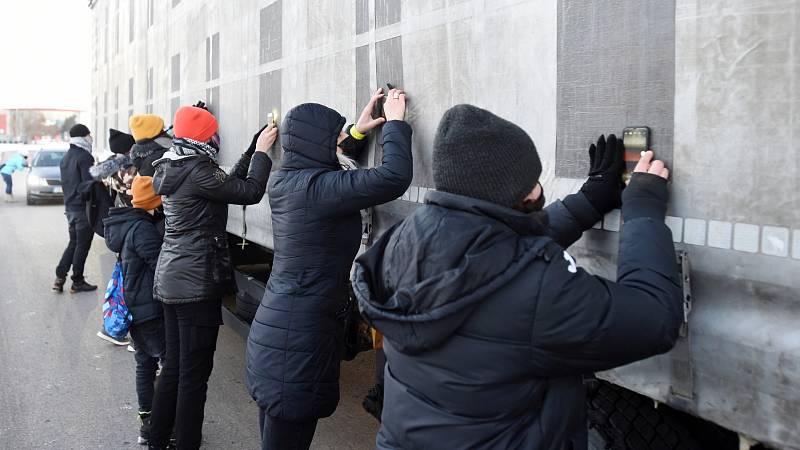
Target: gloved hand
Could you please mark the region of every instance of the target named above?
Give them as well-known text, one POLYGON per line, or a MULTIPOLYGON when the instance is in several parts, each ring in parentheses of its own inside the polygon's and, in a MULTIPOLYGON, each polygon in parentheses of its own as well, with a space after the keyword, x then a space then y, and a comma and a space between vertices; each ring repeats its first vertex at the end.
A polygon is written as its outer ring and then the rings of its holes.
POLYGON ((622 176, 625 167, 624 156, 624 147, 621 139, 617 139, 615 135, 610 134, 607 141, 602 134, 596 144, 592 144, 589 149, 590 163, 589 177, 580 190, 598 213, 605 214, 621 206, 621 193, 624 186, 622 176))
POLYGON ((265 129, 266 129, 269 124, 269 123, 263 126, 259 131, 254 134, 251 142, 249 146, 245 152, 245 155, 250 156, 254 154, 256 148, 256 144, 259 137, 263 131, 265 129))
POLYGON ((206 103, 201 100, 202 101, 199 101, 195 104, 192 106, 197 107, 203 109, 210 112, 206 104, 206 103))

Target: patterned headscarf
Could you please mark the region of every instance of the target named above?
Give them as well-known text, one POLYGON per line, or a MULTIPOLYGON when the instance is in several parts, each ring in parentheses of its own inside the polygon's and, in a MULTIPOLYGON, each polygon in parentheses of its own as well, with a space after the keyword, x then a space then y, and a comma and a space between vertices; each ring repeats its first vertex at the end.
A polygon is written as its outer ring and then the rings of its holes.
POLYGON ((173 141, 172 151, 178 155, 183 156, 204 155, 216 162, 217 160, 218 150, 211 145, 210 144, 198 141, 188 138, 175 138, 173 141))

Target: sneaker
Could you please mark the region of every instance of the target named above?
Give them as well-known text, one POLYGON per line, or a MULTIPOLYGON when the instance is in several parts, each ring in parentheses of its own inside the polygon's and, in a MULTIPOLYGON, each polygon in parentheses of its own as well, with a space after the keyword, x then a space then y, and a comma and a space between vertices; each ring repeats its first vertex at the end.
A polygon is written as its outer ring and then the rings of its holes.
POLYGON ((74 293, 83 292, 93 291, 97 289, 97 285, 92 285, 88 283, 84 280, 73 282, 73 283, 70 289, 70 293, 74 293))
POLYGON ((63 278, 57 277, 55 280, 53 285, 51 289, 54 292, 62 293, 63 292, 63 288, 67 278, 63 278))
POLYGON ((130 352, 135 353, 136 351, 133 345, 129 344, 127 347, 127 351, 130 352))
POLYGON ((149 443, 150 429, 150 424, 151 412, 147 412, 140 411, 138 414, 138 419, 140 424, 140 428, 138 440, 138 445, 146 445, 149 443))
POLYGON ((382 413, 384 393, 383 392, 383 386, 377 384, 372 388, 371 388, 361 404, 364 410, 373 416, 380 422, 382 413))
POLYGON ((110 335, 103 329, 102 329, 95 334, 102 339, 112 343, 119 346, 125 346, 130 344, 130 341, 125 337, 118 339, 110 335))

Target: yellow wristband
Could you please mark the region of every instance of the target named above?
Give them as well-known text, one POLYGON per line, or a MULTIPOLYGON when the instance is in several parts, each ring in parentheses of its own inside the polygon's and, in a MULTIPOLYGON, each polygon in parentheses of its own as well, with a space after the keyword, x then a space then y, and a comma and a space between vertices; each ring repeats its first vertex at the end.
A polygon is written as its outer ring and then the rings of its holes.
POLYGON ((366 135, 361 133, 357 130, 355 125, 353 125, 349 128, 349 132, 351 136, 357 140, 362 140, 367 137, 366 136, 366 135))

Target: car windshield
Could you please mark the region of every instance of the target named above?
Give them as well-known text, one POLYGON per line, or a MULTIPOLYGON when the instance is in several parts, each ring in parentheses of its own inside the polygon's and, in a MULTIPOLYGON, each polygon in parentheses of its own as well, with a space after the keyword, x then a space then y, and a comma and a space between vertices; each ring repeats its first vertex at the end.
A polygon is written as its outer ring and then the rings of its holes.
POLYGON ((56 151, 42 151, 38 153, 32 166, 35 167, 48 167, 59 166, 61 160, 64 155, 64 152, 56 151))

